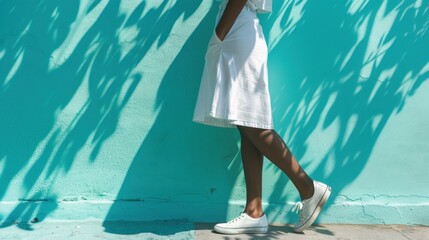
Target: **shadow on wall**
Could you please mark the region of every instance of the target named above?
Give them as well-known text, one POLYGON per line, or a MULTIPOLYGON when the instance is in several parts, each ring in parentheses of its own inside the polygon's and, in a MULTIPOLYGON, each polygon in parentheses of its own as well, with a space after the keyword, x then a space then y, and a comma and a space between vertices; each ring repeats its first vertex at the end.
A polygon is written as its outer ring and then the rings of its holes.
MULTIPOLYGON (((0 177, 0 200, 4 197, 11 181, 24 168, 28 170, 21 187, 26 191, 22 200, 39 200, 47 203, 34 208, 25 203, 18 205, 10 215, 0 219, 5 227, 16 219, 38 214, 40 220, 56 208, 57 195, 50 191, 59 174, 69 171, 79 151, 84 147, 92 146, 90 161, 95 161, 105 141, 115 132, 121 112, 139 83, 146 80, 143 75, 134 74, 133 70, 154 44, 164 44, 178 18, 191 16, 201 4, 201 1, 176 1, 172 7, 167 7, 168 0, 141 16, 146 9, 145 1, 140 3, 128 19, 119 10, 120 1, 96 1, 83 8, 78 1, 2 1, 0 28, 0 149, 1 170, 0 177), (121 42, 117 30, 124 26, 135 26, 139 31, 134 43, 126 53, 121 52, 121 42), (102 14, 86 18, 93 21, 88 29, 80 29, 84 34, 76 40, 71 32, 72 24, 99 10, 102 14), (83 103, 77 106, 68 106, 73 97, 85 95, 78 91, 86 91, 87 98, 72 100, 83 103), (59 114, 72 116, 70 123, 56 122, 59 114), (42 188, 33 189, 37 181, 46 181, 42 188), (46 144, 41 153, 36 152, 39 144, 46 144)), ((274 12, 264 20, 265 30, 280 33, 271 39, 270 72, 275 121, 278 129, 298 158, 307 152, 310 137, 320 122, 325 129, 336 124, 339 128, 331 149, 318 159, 314 177, 326 179, 338 192, 358 176, 368 160, 375 142, 390 116, 400 111, 408 96, 412 95, 429 76, 426 66, 429 56, 424 54, 428 41, 428 3, 405 1, 343 1, 343 5, 333 0, 320 3, 316 1, 275 1, 274 12)), ((213 128, 192 124, 191 119, 202 70, 201 66, 217 8, 213 9, 202 21, 181 50, 163 78, 156 101, 159 112, 157 119, 134 158, 116 199, 123 201, 162 202, 187 202, 192 201, 208 203, 195 210, 203 214, 209 203, 220 203, 226 210, 231 184, 238 178, 237 135, 234 130, 213 128), (225 170, 232 162, 236 164, 228 174, 225 170), (226 147, 219 150, 218 143, 226 147)), ((106 232, 131 233, 109 228, 108 220, 117 218, 123 210, 131 213, 134 209, 122 209, 118 201, 112 205, 105 222, 106 232)), ((286 179, 282 177, 269 198, 269 202, 283 202, 287 199, 281 193, 286 179)), ((141 214, 167 216, 172 209, 164 209, 160 212, 148 211, 141 214)), ((226 216, 223 211, 216 219, 226 216)))
POLYGON ((183 13, 188 16, 196 9, 181 7, 182 12, 174 11, 175 15, 169 15, 169 11, 161 15, 168 1, 163 2, 158 9, 148 12, 144 17, 140 18, 145 8, 145 1, 141 2, 135 9, 132 15, 128 18, 119 11, 120 1, 89 1, 88 6, 81 6, 82 1, 2 1, 0 29, 0 139, 0 158, 2 169, 0 176, 0 200, 4 197, 11 181, 22 169, 28 169, 21 187, 25 190, 21 202, 8 216, 0 217, 4 227, 19 219, 37 215, 40 221, 56 208, 57 195, 50 191, 58 176, 69 171, 78 153, 84 146, 92 148, 89 161, 95 161, 104 142, 115 132, 121 112, 143 77, 132 72, 158 38, 158 43, 163 45, 177 19, 183 13), (128 51, 122 53, 119 28, 134 26, 141 30, 133 43, 127 45, 128 51), (66 118, 70 119, 70 123, 56 122, 59 114, 66 118), (43 203, 35 207, 30 207, 25 201, 39 201, 43 203), (44 181, 42 187, 32 188, 37 181, 44 181), (46 144, 41 153, 36 151, 40 144, 46 144), (146 26, 154 26, 157 30, 149 32, 146 26), (82 99, 73 99, 73 106, 67 106, 75 96, 82 99))
MULTIPOLYGON (((270 74, 275 121, 279 131, 299 158, 307 153, 308 140, 321 122, 323 129, 335 125, 339 128, 327 152, 315 161, 318 165, 313 172, 313 177, 324 179, 335 189, 332 199, 336 198, 341 190, 359 175, 372 152, 372 148, 390 116, 400 111, 407 97, 413 94, 423 82, 429 78, 428 72, 424 69, 429 58, 418 50, 424 47, 428 39, 428 5, 416 7, 414 3, 360 2, 339 4, 334 1, 319 3, 314 1, 275 2, 275 12, 262 20, 266 33, 274 32, 270 48, 270 74), (390 20, 388 29, 383 21, 386 16, 390 20)), ((214 201, 224 201, 225 211, 228 206, 225 201, 231 198, 231 184, 238 179, 240 164, 226 176, 223 170, 230 162, 237 162, 233 154, 238 152, 235 133, 228 130, 195 125, 190 122, 194 106, 202 69, 189 67, 193 60, 202 62, 204 50, 211 34, 208 22, 214 21, 215 11, 211 11, 202 21, 175 59, 162 81, 157 97, 160 114, 141 146, 133 161, 117 199, 145 201, 154 208, 137 211, 145 216, 166 219, 179 215, 185 219, 189 216, 195 217, 197 212, 204 214, 214 201), (153 207, 153 200, 172 203, 178 200, 191 201, 196 199, 208 203, 188 214, 179 203, 177 209, 153 207), (220 188, 221 192, 214 196, 208 190, 220 188), (216 162, 227 157, 223 167, 216 162), (220 149, 219 144, 223 147, 234 146, 229 149, 220 149), (142 176, 152 181, 142 181, 142 176), (208 158, 199 160, 202 155, 208 158)), ((146 229, 115 229, 108 220, 117 218, 124 211, 133 211, 124 207, 123 203, 117 202, 111 208, 104 224, 106 231, 125 234, 154 230, 146 229)), ((288 199, 283 193, 284 185, 289 181, 284 177, 279 179, 268 201, 285 203, 288 199)), ((155 233, 167 235, 180 231, 172 228, 170 232, 161 231, 155 233)), ((267 214, 275 218, 276 213, 269 208, 267 214)), ((227 215, 223 213, 212 219, 220 219, 227 215)))
MULTIPOLYGON (((1 227, 11 226, 18 219, 24 220, 17 226, 29 231, 32 227, 24 222, 34 215, 41 221, 58 207, 58 196, 51 191, 58 177, 69 172, 75 161, 78 153, 84 148, 92 148, 89 161, 95 161, 106 140, 116 131, 121 112, 138 85, 146 80, 143 75, 133 73, 134 68, 155 44, 164 44, 179 18, 187 19, 201 6, 201 0, 181 2, 162 1, 157 8, 147 9, 145 0, 139 4, 128 18, 120 12, 120 1, 93 1, 82 7, 82 1, 56 3, 49 1, 3 1, 0 11, 2 18, 0 22, 0 112, 4 113, 0 119, 0 158, 2 170, 0 174, 0 200, 4 198, 12 180, 27 169, 21 186, 24 192, 20 202, 8 216, 0 216, 1 227), (132 26, 139 30, 132 42, 122 43, 118 29, 132 26), (70 123, 58 121, 60 114, 63 119, 70 119, 70 123), (129 50, 124 53, 121 47, 126 43, 129 50), (37 182, 44 182, 41 187, 35 187, 37 182), (27 204, 34 201, 41 204, 27 204)), ((191 119, 202 69, 205 49, 212 30, 208 20, 214 20, 215 11, 211 11, 203 20, 181 51, 164 77, 155 102, 160 111, 156 122, 144 140, 134 159, 117 198, 118 202, 136 201, 163 202, 173 200, 198 202, 211 196, 223 182, 230 182, 227 175, 220 184, 215 179, 225 168, 213 169, 219 165, 219 159, 223 159, 224 166, 230 164, 231 159, 236 159, 237 147, 235 136, 231 130, 217 130, 193 124, 191 119), (219 150, 213 143, 225 142, 229 147, 219 150), (213 184, 198 180, 208 176, 217 183, 213 184)), ((105 220, 124 215, 115 202, 105 220)), ((217 197, 226 200, 230 192, 223 192, 217 197)), ((114 232, 106 222, 106 230, 114 232)), ((156 212, 148 212, 151 218, 156 212)), ((228 204, 223 200, 224 210, 228 204)), ((124 209, 132 214, 133 209, 124 209)))
MULTIPOLYGON (((316 179, 321 179, 332 185, 334 192, 331 199, 335 200, 339 193, 359 175, 370 157, 376 142, 391 116, 400 112, 408 97, 413 95, 425 80, 429 80, 429 56, 427 51, 429 40, 429 3, 424 1, 340 1, 320 1, 295 0, 283 2, 279 1, 274 3, 274 13, 262 21, 267 33, 277 32, 270 39, 270 74, 275 121, 277 128, 294 153, 299 159, 305 155, 315 142, 319 147, 322 154, 313 160, 317 165, 311 175, 316 179), (314 138, 313 132, 330 131, 335 133, 328 136, 314 138)), ((279 178, 277 186, 269 197, 269 202, 285 202, 286 198, 283 193, 285 178, 279 178)), ((312 163, 303 165, 308 169, 312 163)))
MULTIPOLYGON (((214 217, 210 208, 216 207, 225 211, 229 205, 227 201, 231 194, 231 187, 234 183, 240 170, 237 143, 237 133, 235 129, 225 129, 205 126, 192 122, 192 118, 203 69, 205 52, 209 39, 212 35, 215 18, 218 8, 218 3, 214 2, 208 13, 201 21, 173 61, 163 78, 156 97, 156 106, 160 109, 156 120, 143 141, 130 166, 115 202, 111 207, 103 225, 106 231, 119 234, 133 234, 143 232, 153 232, 160 235, 170 235, 183 230, 181 226, 165 228, 148 227, 140 228, 118 228, 116 223, 110 221, 123 218, 123 211, 129 212, 131 219, 142 220, 148 220, 177 219, 177 215, 182 219, 214 219, 225 218, 227 212, 221 211, 214 217), (132 209, 135 204, 128 205, 128 202, 141 202, 140 209, 132 209)), ((185 10, 196 9, 202 1, 177 1, 174 6, 170 8, 170 15, 181 15, 185 10)))

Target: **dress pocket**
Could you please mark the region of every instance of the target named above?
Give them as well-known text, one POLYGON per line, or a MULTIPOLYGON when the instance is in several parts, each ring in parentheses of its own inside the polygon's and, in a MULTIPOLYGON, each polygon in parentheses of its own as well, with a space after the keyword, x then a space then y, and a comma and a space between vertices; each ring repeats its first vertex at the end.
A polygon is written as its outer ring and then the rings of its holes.
POLYGON ((214 37, 213 35, 213 37, 217 42, 222 43, 223 42, 218 36, 215 30, 213 32, 214 37))

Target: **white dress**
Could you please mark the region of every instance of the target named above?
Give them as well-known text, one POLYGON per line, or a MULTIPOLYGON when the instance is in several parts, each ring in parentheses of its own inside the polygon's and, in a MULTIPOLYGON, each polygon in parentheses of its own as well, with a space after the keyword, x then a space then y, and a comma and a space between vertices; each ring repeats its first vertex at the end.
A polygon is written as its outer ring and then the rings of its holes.
MULTIPOLYGON (((214 32, 209 44, 205 58, 205 64, 193 120, 200 123, 222 127, 234 127, 238 125, 266 129, 273 129, 270 96, 268 86, 267 57, 268 52, 266 42, 256 12, 271 12, 271 1, 263 0, 249 0, 223 41, 221 41, 214 32)), ((216 20, 218 21, 224 10, 227 0, 223 0, 216 20)))

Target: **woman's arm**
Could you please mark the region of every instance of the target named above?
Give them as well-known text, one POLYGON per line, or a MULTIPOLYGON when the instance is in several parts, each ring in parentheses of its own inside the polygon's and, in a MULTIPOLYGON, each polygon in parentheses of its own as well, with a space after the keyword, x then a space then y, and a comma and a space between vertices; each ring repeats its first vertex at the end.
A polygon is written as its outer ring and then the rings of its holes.
POLYGON ((215 31, 219 39, 223 41, 229 31, 233 25, 236 19, 240 13, 247 2, 247 0, 229 0, 221 18, 217 26, 215 31))

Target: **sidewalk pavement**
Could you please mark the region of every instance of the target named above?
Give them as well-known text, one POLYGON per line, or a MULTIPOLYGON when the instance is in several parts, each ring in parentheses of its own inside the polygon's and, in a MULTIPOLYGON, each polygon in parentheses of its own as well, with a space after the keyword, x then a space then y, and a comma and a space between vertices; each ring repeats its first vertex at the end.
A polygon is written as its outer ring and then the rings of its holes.
POLYGON ((304 239, 315 240, 336 239, 340 240, 353 239, 376 240, 429 240, 429 227, 421 226, 387 225, 332 225, 314 226, 307 230, 302 234, 297 234, 293 232, 290 226, 280 225, 270 225, 269 234, 258 234, 224 235, 212 233, 214 223, 195 223, 183 221, 127 222, 109 222, 105 223, 94 221, 64 221, 60 222, 41 222, 32 224, 22 223, 13 224, 9 226, 2 226, 0 229, 0 240, 23 240, 27 239, 36 240, 75 240, 98 239, 114 240, 159 239, 179 240, 180 239, 222 240, 261 239, 278 239, 299 240, 304 239))

